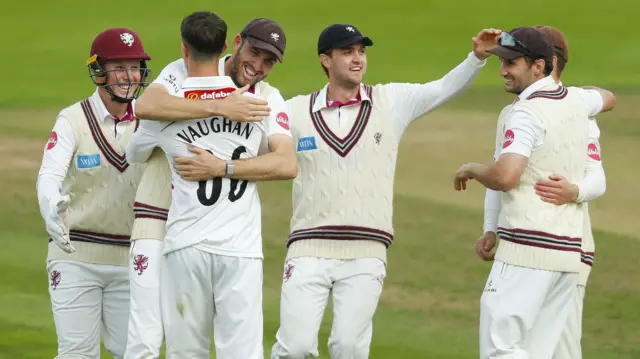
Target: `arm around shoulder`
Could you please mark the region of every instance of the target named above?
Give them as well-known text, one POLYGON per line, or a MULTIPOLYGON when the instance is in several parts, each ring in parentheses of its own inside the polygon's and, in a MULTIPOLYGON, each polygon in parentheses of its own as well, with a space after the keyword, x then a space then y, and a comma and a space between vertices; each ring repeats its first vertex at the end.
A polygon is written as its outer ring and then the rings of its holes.
POLYGON ((606 112, 610 111, 614 109, 616 105, 616 96, 612 92, 598 87, 592 86, 583 86, 582 88, 586 90, 591 90, 597 92, 602 99, 602 106, 600 112, 606 112))

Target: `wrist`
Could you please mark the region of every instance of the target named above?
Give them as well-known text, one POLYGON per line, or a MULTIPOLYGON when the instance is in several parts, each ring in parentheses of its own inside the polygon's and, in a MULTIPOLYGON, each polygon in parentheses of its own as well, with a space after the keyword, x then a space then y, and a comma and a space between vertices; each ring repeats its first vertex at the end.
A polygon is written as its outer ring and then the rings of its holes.
POLYGON ((232 178, 235 172, 235 164, 233 160, 227 160, 226 162, 225 160, 224 172, 223 176, 227 178, 232 178))
POLYGON ((208 111, 210 116, 225 116, 224 111, 224 105, 220 103, 224 101, 225 100, 205 100, 208 104, 208 111))
POLYGON ((569 186, 569 190, 570 198, 569 197, 570 202, 578 202, 578 200, 580 192, 579 188, 576 184, 572 184, 569 186))

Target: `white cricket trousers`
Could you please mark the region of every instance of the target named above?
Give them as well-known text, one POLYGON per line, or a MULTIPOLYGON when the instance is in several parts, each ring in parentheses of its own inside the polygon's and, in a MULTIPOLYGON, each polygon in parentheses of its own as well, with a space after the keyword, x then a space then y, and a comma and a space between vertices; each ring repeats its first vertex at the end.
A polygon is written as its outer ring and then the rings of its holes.
POLYGON ((124 359, 147 359, 159 357, 164 335, 160 303, 160 278, 163 255, 164 242, 156 239, 138 239, 132 242, 129 272, 131 286, 130 303, 130 312, 128 330, 127 346, 124 359))
POLYGON ((480 322, 480 359, 551 359, 566 323, 578 278, 578 273, 555 272, 515 266, 496 260, 494 262, 481 299, 480 322))
POLYGON ((331 292, 333 293, 333 321, 328 346, 331 359, 368 359, 373 330, 372 321, 381 294, 386 271, 385 262, 376 258, 369 258, 346 260, 301 257, 290 259, 285 263, 281 295, 280 314, 280 326, 276 335, 277 342, 272 347, 271 359, 302 359, 318 357, 318 334, 324 312, 331 292))
POLYGON ((126 346, 129 311, 129 277, 128 268, 124 266, 103 265, 63 260, 53 260, 46 265, 49 276, 49 290, 58 341, 58 354, 55 359, 100 359, 100 333, 102 328, 103 339, 106 350, 116 359, 123 358, 126 346))
POLYGON ((553 359, 581 359, 582 357, 581 345, 582 329, 582 320, 583 306, 585 294, 585 287, 581 285, 577 285, 575 289, 568 317, 562 334, 553 357, 553 359))
POLYGON ((216 355, 216 359, 263 359, 263 326, 262 293, 263 276, 262 259, 225 256, 206 252, 190 247, 167 253, 162 270, 161 301, 166 343, 166 359, 192 359, 210 358, 211 336, 213 330, 216 355))

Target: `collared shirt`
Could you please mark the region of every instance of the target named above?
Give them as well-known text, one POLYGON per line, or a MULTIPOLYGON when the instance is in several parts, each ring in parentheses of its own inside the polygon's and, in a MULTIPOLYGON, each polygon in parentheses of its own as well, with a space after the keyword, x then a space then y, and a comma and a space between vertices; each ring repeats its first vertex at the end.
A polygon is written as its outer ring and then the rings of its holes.
MULTIPOLYGON (((37 184, 38 198, 40 199, 45 197, 50 199, 59 193, 59 189, 67 174, 68 168, 75 152, 76 141, 70 121, 62 115, 58 115, 48 142, 44 147, 44 152, 41 166, 39 171, 37 184)), ((120 139, 126 131, 127 126, 134 124, 133 109, 133 102, 129 105, 127 113, 122 119, 118 119, 109 113, 100 96, 97 89, 89 99, 99 121, 110 124, 114 130, 117 139, 120 139)))
MULTIPOLYGON (((400 138, 408 126, 417 119, 432 111, 445 102, 459 94, 471 85, 485 64, 487 60, 479 60, 472 52, 467 55, 465 60, 440 79, 425 83, 390 83, 382 85, 383 95, 388 102, 394 116, 393 120, 397 134, 400 138)), ((361 84, 357 98, 341 106, 335 106, 327 97, 328 83, 320 91, 312 108, 313 112, 322 110, 322 115, 329 126, 335 126, 339 128, 350 126, 358 114, 360 101, 372 101, 361 84)))

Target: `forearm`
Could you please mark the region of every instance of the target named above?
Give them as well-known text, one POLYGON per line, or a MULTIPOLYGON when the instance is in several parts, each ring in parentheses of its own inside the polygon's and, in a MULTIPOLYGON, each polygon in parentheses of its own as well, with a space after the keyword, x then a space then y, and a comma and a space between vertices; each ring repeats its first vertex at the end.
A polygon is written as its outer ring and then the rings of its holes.
POLYGON ((163 89, 157 88, 146 90, 151 92, 144 95, 136 102, 135 113, 137 118, 161 121, 181 121, 197 119, 213 116, 219 112, 217 101, 199 100, 194 100, 186 99, 171 95, 163 89))
POLYGON ((505 185, 500 172, 495 164, 491 165, 488 165, 476 163, 470 167, 469 171, 471 178, 479 182, 487 188, 496 191, 506 191, 508 190, 505 185))
POLYGON ((36 187, 39 206, 40 212, 43 218, 43 219, 47 218, 47 214, 49 210, 49 207, 51 199, 56 198, 60 196, 60 189, 62 182, 65 178, 56 175, 50 174, 40 174, 37 179, 36 187))
POLYGON ((283 180, 292 179, 296 177, 297 173, 297 162, 294 153, 293 155, 277 152, 270 152, 259 156, 247 159, 234 160, 234 174, 232 178, 243 180, 256 181, 283 180))
POLYGON ((587 174, 586 174, 582 181, 576 184, 577 190, 576 202, 578 203, 591 201, 596 199, 604 194, 606 190, 606 181, 604 171, 602 167, 591 169, 587 174))
POLYGON ((483 227, 484 233, 491 232, 496 232, 498 224, 498 219, 501 207, 501 196, 500 192, 491 189, 487 189, 485 194, 484 213, 484 223, 483 227))
POLYGON ((440 89, 440 95, 437 101, 438 103, 442 103, 461 92, 470 86, 480 73, 486 61, 481 61, 471 52, 466 59, 443 77, 438 82, 440 89))

